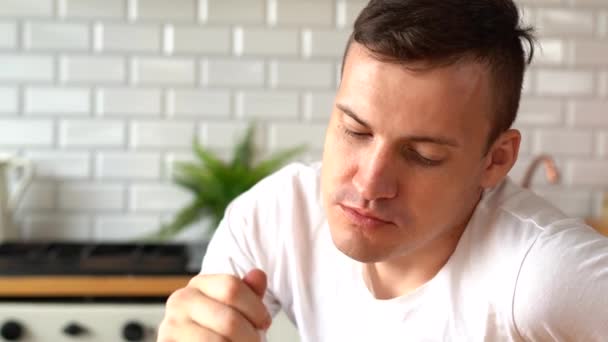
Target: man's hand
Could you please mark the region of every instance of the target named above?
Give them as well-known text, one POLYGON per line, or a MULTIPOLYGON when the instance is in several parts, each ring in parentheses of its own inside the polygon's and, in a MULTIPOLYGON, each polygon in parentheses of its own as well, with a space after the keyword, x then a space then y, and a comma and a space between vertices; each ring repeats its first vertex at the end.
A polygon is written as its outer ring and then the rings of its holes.
POLYGON ((262 270, 254 269, 245 275, 243 279, 230 275, 200 275, 193 277, 187 286, 176 291, 168 298, 164 318, 159 327, 158 342, 229 341, 233 342, 250 341, 260 341, 259 329, 265 330, 270 326, 271 318, 262 300, 266 287, 266 275, 262 270))

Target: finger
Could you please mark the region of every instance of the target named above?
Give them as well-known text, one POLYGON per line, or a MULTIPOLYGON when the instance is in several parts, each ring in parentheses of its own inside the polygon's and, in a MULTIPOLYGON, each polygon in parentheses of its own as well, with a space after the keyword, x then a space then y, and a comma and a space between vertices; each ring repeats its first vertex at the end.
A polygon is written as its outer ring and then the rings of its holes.
POLYGON ((165 328, 159 331, 159 337, 158 342, 177 342, 194 341, 217 342, 230 342, 230 340, 223 336, 209 329, 199 325, 195 322, 191 320, 185 320, 177 324, 165 326, 165 328))
POLYGON ((226 304, 237 310, 258 329, 265 329, 270 326, 271 320, 270 316, 261 298, 247 285, 240 279, 234 276, 228 275, 207 275, 205 276, 198 276, 192 279, 189 285, 198 289, 207 296, 219 302, 226 304))
POLYGON ((243 280, 259 297, 263 299, 266 290, 267 284, 267 278, 265 273, 261 270, 257 269, 253 269, 246 274, 243 278, 243 280))

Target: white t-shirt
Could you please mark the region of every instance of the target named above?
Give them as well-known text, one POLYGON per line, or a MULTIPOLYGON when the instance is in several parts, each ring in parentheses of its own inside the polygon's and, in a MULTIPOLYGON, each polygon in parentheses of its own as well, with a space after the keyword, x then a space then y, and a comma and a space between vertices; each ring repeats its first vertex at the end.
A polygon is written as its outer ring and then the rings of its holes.
POLYGON ((273 314, 282 309, 298 328, 302 342, 383 341, 608 341, 608 240, 578 219, 571 219, 533 193, 517 186, 507 179, 495 188, 485 191, 452 256, 435 277, 409 295, 387 300, 376 300, 365 285, 362 275, 362 264, 344 255, 333 245, 320 196, 320 165, 291 164, 264 180, 232 203, 209 246, 203 264, 202 273, 233 273, 232 262, 240 276, 255 266, 268 274, 268 288, 264 301, 273 314))

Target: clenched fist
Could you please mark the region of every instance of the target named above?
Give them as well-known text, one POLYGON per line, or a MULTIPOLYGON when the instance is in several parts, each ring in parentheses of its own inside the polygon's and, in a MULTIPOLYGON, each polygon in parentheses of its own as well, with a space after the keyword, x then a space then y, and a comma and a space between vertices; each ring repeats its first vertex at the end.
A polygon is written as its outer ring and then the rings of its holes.
POLYGON ((241 279, 235 276, 222 274, 210 275, 200 275, 193 277, 187 286, 176 291, 168 298, 164 318, 159 327, 158 342, 194 342, 205 341, 258 342, 262 340, 259 330, 267 330, 271 323, 271 318, 262 300, 266 287, 266 275, 262 270, 254 269, 248 273, 241 279))

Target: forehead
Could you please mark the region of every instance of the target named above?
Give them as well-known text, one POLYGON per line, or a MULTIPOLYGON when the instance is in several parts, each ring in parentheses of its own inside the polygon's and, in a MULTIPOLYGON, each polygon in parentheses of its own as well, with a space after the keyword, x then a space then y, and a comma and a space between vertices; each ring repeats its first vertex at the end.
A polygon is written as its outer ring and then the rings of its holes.
POLYGON ((422 63, 402 64, 380 60, 360 44, 353 43, 346 58, 341 82, 336 102, 348 105, 351 109, 368 120, 389 123, 393 128, 423 130, 415 133, 433 133, 433 129, 443 133, 447 130, 453 130, 455 134, 463 135, 470 134, 468 126, 487 126, 490 109, 489 92, 489 73, 485 65, 472 61, 461 61, 448 66, 430 67, 422 63))

